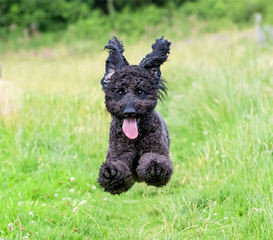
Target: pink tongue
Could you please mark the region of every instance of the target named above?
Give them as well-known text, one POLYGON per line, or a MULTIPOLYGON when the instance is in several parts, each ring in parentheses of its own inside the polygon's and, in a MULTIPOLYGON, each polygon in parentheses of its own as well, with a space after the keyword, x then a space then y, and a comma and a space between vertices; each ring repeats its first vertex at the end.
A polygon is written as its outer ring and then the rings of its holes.
POLYGON ((125 118, 123 122, 123 128, 122 126, 123 131, 128 138, 131 139, 135 139, 138 135, 138 131, 136 118, 125 118))

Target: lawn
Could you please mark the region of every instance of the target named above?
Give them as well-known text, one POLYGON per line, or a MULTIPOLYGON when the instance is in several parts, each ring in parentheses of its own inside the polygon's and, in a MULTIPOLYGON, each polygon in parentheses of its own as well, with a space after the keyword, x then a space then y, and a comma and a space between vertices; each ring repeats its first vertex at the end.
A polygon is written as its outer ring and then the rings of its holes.
MULTIPOLYGON (((104 64, 107 54, 102 51, 77 51, 77 47, 60 46, 38 50, 7 51, 0 56, 4 78, 14 86, 18 110, 10 116, 2 116, 0 122, 0 239, 148 239, 272 239, 273 232, 273 47, 258 46, 254 39, 254 32, 250 31, 230 31, 189 39, 171 39, 173 43, 169 60, 162 68, 162 73, 167 82, 168 94, 164 102, 160 102, 157 108, 166 121, 170 131, 171 143, 170 155, 174 165, 174 174, 169 184, 162 188, 149 187, 143 183, 136 183, 131 190, 117 197, 103 191, 96 182, 99 168, 104 160, 107 149, 109 125, 111 119, 104 106, 104 96, 99 82, 104 72, 104 64)), ((131 64, 137 64, 149 51, 153 39, 144 39, 135 45, 125 46, 125 55, 131 64)))

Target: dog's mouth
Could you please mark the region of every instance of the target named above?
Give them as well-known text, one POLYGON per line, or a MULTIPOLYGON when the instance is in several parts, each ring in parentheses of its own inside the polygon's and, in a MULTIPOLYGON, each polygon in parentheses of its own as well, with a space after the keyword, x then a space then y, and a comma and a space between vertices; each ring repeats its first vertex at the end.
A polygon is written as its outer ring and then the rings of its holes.
POLYGON ((138 128, 137 124, 138 120, 139 119, 131 117, 129 118, 124 118, 123 123, 123 124, 122 128, 124 133, 129 139, 133 139, 137 138, 138 134, 138 128))

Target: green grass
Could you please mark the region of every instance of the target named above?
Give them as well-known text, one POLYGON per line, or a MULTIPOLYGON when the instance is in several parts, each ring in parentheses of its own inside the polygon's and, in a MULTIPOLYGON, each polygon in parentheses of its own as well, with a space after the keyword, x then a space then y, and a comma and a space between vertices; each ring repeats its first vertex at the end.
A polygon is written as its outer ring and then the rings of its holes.
MULTIPOLYGON (((273 234, 273 77, 272 47, 260 48, 254 43, 252 31, 243 32, 225 32, 214 35, 206 35, 199 39, 173 40, 172 50, 169 60, 161 69, 169 87, 167 100, 156 107, 166 120, 171 135, 171 151, 170 155, 174 165, 174 173, 170 183, 164 188, 149 187, 142 183, 135 184, 131 190, 119 196, 113 196, 101 190, 96 181, 99 168, 105 157, 107 146, 110 117, 104 106, 103 95, 99 82, 104 70, 105 52, 72 54, 65 47, 40 51, 7 52, 1 59, 3 70, 3 77, 22 89, 21 110, 9 118, 2 116, 0 123, 0 239, 48 239, 256 239, 271 239, 273 234), (71 177, 75 178, 74 182, 69 181, 71 177)), ((150 49, 151 40, 146 40, 136 45, 125 46, 125 54, 130 62, 137 63, 150 49)))

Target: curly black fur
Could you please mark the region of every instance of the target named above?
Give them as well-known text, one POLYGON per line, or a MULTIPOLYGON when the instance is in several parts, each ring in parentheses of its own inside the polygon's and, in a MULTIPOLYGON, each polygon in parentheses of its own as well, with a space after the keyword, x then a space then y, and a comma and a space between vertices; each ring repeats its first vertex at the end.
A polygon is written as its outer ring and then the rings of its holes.
POLYGON ((106 49, 109 51, 109 55, 106 61, 105 70, 105 74, 102 80, 101 79, 101 84, 106 87, 111 77, 115 70, 120 69, 125 66, 129 65, 127 61, 123 55, 124 50, 122 42, 121 42, 115 37, 112 38, 114 39, 109 40, 108 44, 106 45, 104 49, 106 49))
POLYGON ((172 163, 169 158, 169 148, 170 142, 167 127, 161 116, 154 110, 161 95, 161 91, 166 91, 166 88, 161 78, 160 66, 166 61, 170 50, 170 43, 162 37, 155 42, 152 47, 153 51, 144 58, 139 65, 129 65, 125 58, 122 54, 124 50, 122 44, 114 37, 105 48, 109 50, 109 56, 106 62, 106 71, 104 77, 101 81, 105 95, 105 102, 107 110, 112 114, 112 120, 110 128, 109 145, 106 160, 102 165, 99 173, 98 182, 103 189, 113 194, 119 194, 131 188, 135 181, 145 181, 147 184, 159 187, 168 184, 173 171, 172 163), (133 119, 133 123, 137 123, 137 137, 131 139, 125 135, 123 128, 125 119, 133 119))

